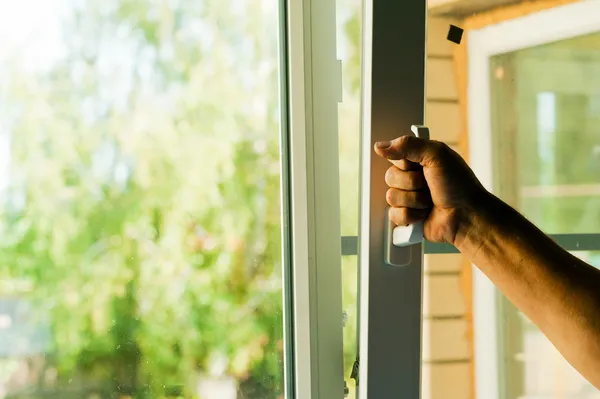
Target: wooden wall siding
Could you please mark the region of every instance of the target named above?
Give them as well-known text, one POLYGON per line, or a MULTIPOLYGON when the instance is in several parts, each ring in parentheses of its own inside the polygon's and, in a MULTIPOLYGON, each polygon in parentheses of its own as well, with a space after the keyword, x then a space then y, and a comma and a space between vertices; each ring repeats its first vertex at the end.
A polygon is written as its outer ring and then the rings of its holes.
POLYGON ((460 134, 460 120, 457 85, 454 64, 454 44, 446 39, 450 24, 457 24, 457 20, 446 18, 429 17, 428 21, 427 44, 427 72, 425 122, 430 127, 433 138, 443 141, 451 145, 457 145, 460 134))
POLYGON ((453 66, 453 62, 452 58, 435 58, 429 57, 427 61, 427 76, 426 93, 427 99, 433 103, 446 102, 456 104, 458 97, 456 82, 453 66))
POLYGON ((469 386, 464 384, 457 384, 457 381, 468 381, 470 377, 469 363, 445 363, 447 364, 425 365, 423 369, 423 379, 437 382, 434 384, 428 383, 426 388, 423 389, 423 398, 445 399, 446 398, 470 398, 469 386))
MULTIPOLYGON (((424 341, 428 343, 423 349, 423 362, 432 366, 439 364, 461 364, 470 362, 468 343, 464 336, 466 327, 466 321, 462 319, 424 319, 423 326, 424 341)), ((456 384, 470 385, 469 379, 462 381, 455 381, 456 384)), ((431 382, 435 384, 436 380, 431 382)))
POLYGON ((452 57, 455 44, 446 40, 449 24, 455 24, 458 22, 456 19, 435 17, 429 15, 427 23, 427 53, 428 57, 442 57, 440 56, 452 57))
MULTIPOLYGON (((429 316, 435 318, 462 318, 465 313, 465 306, 461 291, 460 280, 460 275, 456 272, 448 272, 448 274, 427 274, 424 283, 424 297, 423 308, 424 316, 429 316)), ((460 257, 458 254, 454 256, 460 257)))
POLYGON ((458 102, 437 102, 429 101, 427 104, 426 124, 430 129, 435 138, 446 142, 450 144, 456 145, 459 143, 459 139, 461 132, 461 122, 458 102))
MULTIPOLYGON (((469 354, 469 342, 464 335, 467 330, 466 311, 461 285, 462 256, 457 254, 425 255, 423 343, 423 399, 467 399, 472 382, 468 375, 472 360, 469 354)), ((430 129, 432 138, 445 142, 458 152, 462 152, 459 142, 462 131, 456 74, 454 63, 453 49, 456 45, 446 39, 449 24, 457 24, 456 20, 447 18, 429 17, 428 21, 427 60, 427 76, 425 122, 430 129)))
POLYGON ((461 270, 462 266, 462 257, 455 254, 432 254, 425 256, 424 267, 425 273, 429 275, 432 274, 439 274, 449 272, 453 272, 458 274, 461 270))

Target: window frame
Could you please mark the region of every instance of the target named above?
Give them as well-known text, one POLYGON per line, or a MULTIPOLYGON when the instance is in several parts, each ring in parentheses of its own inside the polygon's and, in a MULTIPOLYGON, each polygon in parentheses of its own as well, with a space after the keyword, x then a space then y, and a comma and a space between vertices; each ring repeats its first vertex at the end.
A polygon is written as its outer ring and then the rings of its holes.
POLYGON ((376 141, 390 140, 400 135, 410 134, 410 125, 423 123, 425 116, 425 78, 427 0, 400 2, 393 0, 366 0, 363 7, 362 64, 362 111, 360 194, 360 221, 358 243, 359 271, 359 335, 358 339, 360 370, 359 369, 358 398, 421 397, 421 368, 423 280, 423 244, 418 244, 403 248, 386 248, 385 232, 388 225, 384 175, 390 163, 374 155, 373 146, 376 141), (391 258, 410 262, 405 266, 390 266, 384 263, 384 252, 391 251, 391 258), (393 311, 386 311, 387 306, 393 306, 393 311))
MULTIPOLYGON (((468 31, 467 51, 468 55, 467 75, 468 79, 468 130, 478 134, 469 134, 469 148, 478 150, 470 152, 470 165, 484 186, 493 193, 493 174, 491 116, 491 89, 489 74, 490 58, 495 55, 583 35, 598 32, 600 24, 600 0, 587 0, 559 6, 477 29, 468 31), (563 21, 577 21, 576 25, 563 21)), ((503 398, 506 384, 501 364, 503 358, 500 321, 502 316, 499 309, 497 288, 473 265, 473 315, 474 335, 475 387, 477 397, 496 399, 503 398)), ((600 234, 560 234, 551 236, 566 250, 600 250, 600 234)))
MULTIPOLYGON (((341 65, 336 59, 335 0, 286 0, 286 78, 282 81, 286 87, 289 130, 282 151, 289 151, 289 169, 290 197, 284 210, 284 220, 290 232, 288 253, 292 265, 288 277, 292 282, 287 300, 291 309, 290 325, 286 378, 295 386, 289 396, 300 398, 343 397, 344 378, 343 369, 341 284, 342 241, 340 235, 338 142, 337 127, 337 102, 341 100, 341 65)), ((400 134, 410 134, 410 124, 423 124, 425 101, 426 17, 427 13, 426 0, 403 4, 393 0, 368 0, 364 2, 363 28, 363 67, 362 136, 361 161, 361 238, 359 256, 360 265, 359 318, 360 363, 358 393, 361 398, 395 396, 419 397, 421 388, 421 344, 423 264, 423 246, 419 244, 406 248, 392 248, 393 253, 400 258, 412 260, 406 267, 390 267, 384 264, 384 224, 387 219, 384 175, 389 163, 372 155, 374 141, 393 139, 400 134), (385 303, 395 303, 396 311, 383 316, 380 310, 385 303), (391 46, 405 49, 390 57, 391 46)))
POLYGON ((341 250, 340 233, 339 171, 337 121, 337 104, 341 99, 341 69, 336 57, 336 13, 335 0, 281 0, 283 26, 280 32, 282 51, 279 58, 285 59, 281 80, 282 106, 282 154, 286 154, 282 173, 283 231, 284 251, 288 265, 284 283, 289 285, 289 291, 283 295, 288 315, 286 319, 286 397, 307 399, 330 398, 342 398, 344 394, 343 362, 341 250))

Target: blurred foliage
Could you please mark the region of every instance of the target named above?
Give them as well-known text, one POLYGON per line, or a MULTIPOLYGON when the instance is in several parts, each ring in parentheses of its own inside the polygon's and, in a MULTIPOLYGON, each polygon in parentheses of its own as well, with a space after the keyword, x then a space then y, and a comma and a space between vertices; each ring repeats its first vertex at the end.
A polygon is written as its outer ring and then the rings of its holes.
POLYGON ((24 68, 23 57, 15 53, 1 86, 2 120, 8 131, 10 180, 4 195, 0 241, 1 278, 30 281, 32 288, 27 294, 50 320, 59 383, 69 384, 73 374, 112 382, 117 393, 141 398, 162 397, 174 390, 187 397, 193 395, 197 376, 229 374, 274 398, 282 392, 283 372, 278 136, 277 1, 88 0, 72 3, 73 12, 63 22, 63 54, 57 62, 37 68, 24 68))
MULTIPOLYGON (((343 101, 339 106, 339 137, 341 232, 345 236, 356 236, 358 232, 359 194, 359 163, 360 123, 360 86, 361 72, 360 59, 361 55, 360 36, 361 12, 362 0, 339 0, 337 4, 338 44, 338 55, 342 62, 343 68, 342 82, 343 86, 343 101)), ((354 380, 349 379, 357 350, 357 313, 358 265, 356 256, 345 256, 342 261, 343 297, 343 307, 347 317, 346 325, 343 332, 344 346, 344 377, 350 390, 348 398, 353 399, 355 393, 354 380)))

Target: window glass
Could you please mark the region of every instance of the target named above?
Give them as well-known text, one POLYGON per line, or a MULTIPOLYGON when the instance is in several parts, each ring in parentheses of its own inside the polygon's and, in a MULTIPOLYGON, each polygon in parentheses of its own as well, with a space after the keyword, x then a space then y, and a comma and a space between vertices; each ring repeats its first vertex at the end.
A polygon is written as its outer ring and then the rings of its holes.
POLYGON ((348 392, 347 398, 356 398, 356 387, 355 380, 351 378, 352 373, 352 369, 356 359, 358 350, 357 343, 358 307, 357 308, 358 271, 357 267, 358 260, 358 256, 344 256, 342 259, 342 283, 344 326, 343 334, 344 352, 344 378, 348 392))
POLYGON ((279 173, 278 2, 274 0, 155 1, 151 0, 24 0, 0 4, 0 186, 2 203, 0 213, 0 390, 2 397, 21 398, 274 398, 283 398, 283 350, 279 173))
POLYGON ((361 37, 362 0, 342 0, 337 2, 338 40, 337 44, 338 56, 342 63, 342 76, 343 100, 339 105, 339 135, 340 183, 341 231, 343 236, 356 236, 358 232, 359 172, 360 114, 361 99, 360 94, 361 68, 360 62, 362 49, 360 45, 361 37))
POLYGON ((600 146, 598 130, 600 123, 600 79, 596 77, 600 66, 600 34, 591 34, 521 50, 493 57, 491 66, 493 109, 495 113, 494 127, 495 168, 499 193, 547 233, 596 233, 600 227, 600 146))
MULTIPOLYGON (((361 22, 362 0, 341 0, 336 2, 337 12, 337 44, 338 58, 342 63, 342 79, 343 99, 338 108, 340 179, 340 195, 341 229, 342 236, 358 236, 359 168, 360 118, 360 87, 361 71, 360 67, 361 49, 361 22)), ((355 381, 350 378, 353 366, 357 356, 357 301, 358 297, 357 256, 343 256, 342 263, 343 303, 344 321, 344 377, 348 391, 348 398, 355 398, 355 381)))

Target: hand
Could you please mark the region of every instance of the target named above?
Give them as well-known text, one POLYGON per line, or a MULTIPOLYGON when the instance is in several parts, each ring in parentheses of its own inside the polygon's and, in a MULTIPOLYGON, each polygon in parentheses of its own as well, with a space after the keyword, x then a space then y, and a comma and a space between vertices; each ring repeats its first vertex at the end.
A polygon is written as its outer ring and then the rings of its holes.
POLYGON ((434 242, 446 242, 456 246, 467 235, 476 210, 482 204, 488 201, 489 194, 478 180, 473 172, 462 158, 445 144, 434 140, 427 141, 413 136, 403 136, 390 142, 377 142, 374 149, 378 155, 387 159, 393 164, 387 171, 385 177, 386 184, 390 187, 386 195, 387 202, 391 207, 390 218, 396 225, 407 225, 423 220, 425 239, 434 242))

